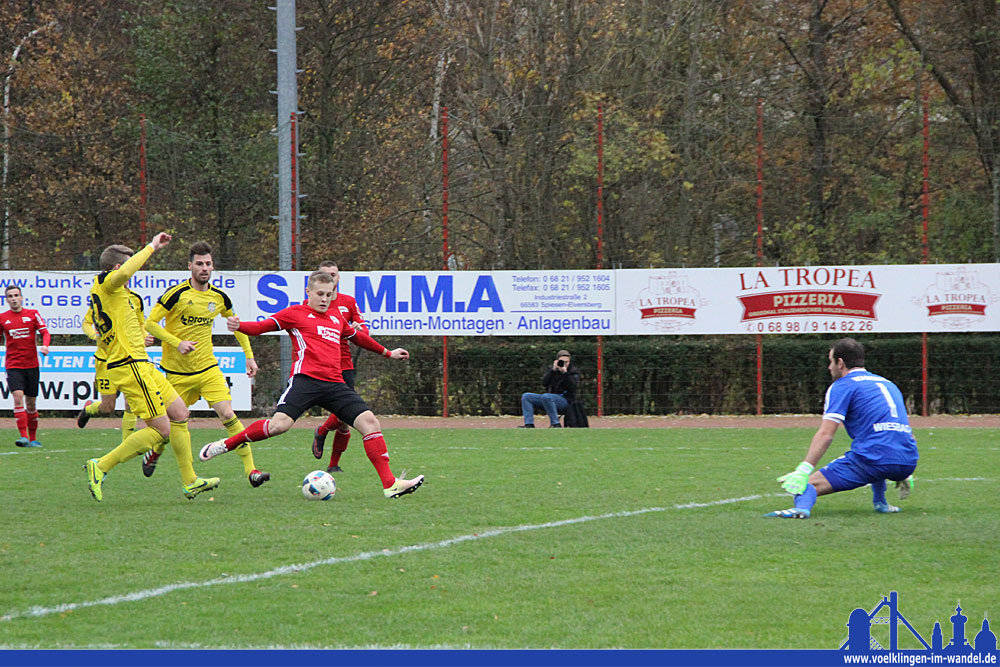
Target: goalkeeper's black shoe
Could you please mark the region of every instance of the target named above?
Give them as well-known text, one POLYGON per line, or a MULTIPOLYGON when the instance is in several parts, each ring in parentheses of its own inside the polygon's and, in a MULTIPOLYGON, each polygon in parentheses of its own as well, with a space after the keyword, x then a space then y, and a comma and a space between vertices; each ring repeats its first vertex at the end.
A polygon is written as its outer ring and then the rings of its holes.
POLYGON ((88 400, 85 404, 83 409, 78 413, 77 420, 77 424, 78 428, 85 428, 90 419, 90 415, 86 411, 86 407, 92 404, 94 401, 88 400))
POLYGON ((317 459, 321 459, 323 456, 325 441, 325 435, 320 435, 318 431, 314 431, 314 438, 312 444, 312 450, 313 456, 317 459))
POLYGON ((248 476, 250 485, 255 488, 259 487, 271 479, 269 473, 254 469, 248 476))

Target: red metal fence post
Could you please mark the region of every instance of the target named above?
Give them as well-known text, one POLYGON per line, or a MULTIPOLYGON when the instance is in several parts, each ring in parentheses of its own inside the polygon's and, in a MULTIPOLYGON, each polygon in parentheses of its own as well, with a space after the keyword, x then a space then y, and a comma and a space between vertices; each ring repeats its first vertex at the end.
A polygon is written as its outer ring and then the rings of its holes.
MULTIPOLYGON (((756 224, 756 266, 762 266, 763 260, 763 245, 762 241, 763 229, 763 162, 764 158, 763 111, 763 98, 757 98, 757 138, 756 142, 757 168, 757 182, 756 195, 757 201, 756 224)), ((756 414, 759 416, 763 414, 763 370, 762 334, 756 334, 756 414)))
MULTIPOLYGON (((929 257, 928 226, 929 200, 929 122, 928 95, 925 91, 923 98, 923 144, 922 161, 923 171, 922 194, 922 253, 921 262, 927 264, 929 257)), ((922 389, 922 396, 921 411, 922 416, 928 416, 929 412, 928 389, 928 362, 927 333, 923 332, 921 337, 922 389)))
MULTIPOLYGON (((603 106, 598 104, 597 127, 597 269, 603 269, 604 258, 603 247, 603 196, 604 174, 603 147, 603 106)), ((597 416, 601 418, 604 414, 603 389, 603 335, 597 335, 597 416)))
MULTIPOLYGON (((443 270, 449 271, 448 218, 449 186, 448 181, 448 106, 443 106, 441 110, 442 145, 442 229, 443 251, 443 270)), ((448 396, 449 386, 449 369, 448 336, 443 336, 442 340, 443 344, 442 358, 443 364, 442 405, 442 416, 446 418, 449 416, 448 396)))
POLYGON ((147 242, 147 171, 146 148, 146 123, 145 114, 140 114, 140 133, 139 156, 140 167, 139 171, 140 191, 140 225, 141 245, 145 246, 147 242))

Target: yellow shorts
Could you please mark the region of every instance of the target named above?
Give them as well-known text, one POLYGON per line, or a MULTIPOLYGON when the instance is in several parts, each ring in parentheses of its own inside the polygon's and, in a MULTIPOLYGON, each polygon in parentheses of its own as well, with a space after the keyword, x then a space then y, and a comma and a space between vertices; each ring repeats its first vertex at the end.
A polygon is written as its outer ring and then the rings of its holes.
POLYGON ((109 377, 107 369, 107 361, 95 358, 95 383, 98 393, 102 395, 114 395, 118 392, 116 387, 109 377))
POLYGON ((147 421, 166 414, 166 406, 170 405, 178 396, 177 391, 155 367, 151 362, 135 362, 113 368, 107 369, 108 376, 113 385, 124 394, 131 411, 139 418, 147 421))
POLYGON ((210 407, 221 401, 232 401, 230 388, 224 376, 217 365, 201 372, 189 375, 167 372, 167 378, 187 406, 194 404, 203 396, 210 407))

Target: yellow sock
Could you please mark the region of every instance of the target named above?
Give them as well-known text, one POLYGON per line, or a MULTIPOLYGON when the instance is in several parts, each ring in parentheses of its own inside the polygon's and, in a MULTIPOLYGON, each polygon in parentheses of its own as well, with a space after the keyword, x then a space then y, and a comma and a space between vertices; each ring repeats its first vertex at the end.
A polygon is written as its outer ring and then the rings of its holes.
POLYGON ((88 405, 84 408, 84 412, 91 417, 96 417, 99 413, 99 409, 101 405, 101 401, 94 401, 88 405))
MULTIPOLYGON (((123 442, 134 433, 137 420, 136 415, 126 408, 121 421, 122 442, 123 442)), ((158 445, 161 449, 166 443, 158 445)))
POLYGON ((193 465, 190 434, 187 421, 179 422, 170 420, 170 445, 175 455, 183 484, 193 483, 197 478, 193 465))
POLYGON ((158 431, 150 426, 135 432, 124 441, 98 461, 98 467, 102 472, 107 472, 117 465, 127 461, 147 451, 157 444, 165 441, 158 431))
MULTIPOLYGON (((236 448, 236 452, 239 456, 243 465, 245 474, 249 475, 252 471, 256 469, 251 448, 249 443, 245 443, 236 448)), ((238 417, 235 416, 231 419, 222 423, 226 429, 229 436, 236 435, 245 429, 238 417)))

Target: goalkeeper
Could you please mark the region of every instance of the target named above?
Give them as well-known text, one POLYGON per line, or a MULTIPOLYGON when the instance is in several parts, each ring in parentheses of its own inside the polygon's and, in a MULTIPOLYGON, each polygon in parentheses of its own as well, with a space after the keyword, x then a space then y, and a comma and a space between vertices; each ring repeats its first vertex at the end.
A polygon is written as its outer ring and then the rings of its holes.
POLYGON ((813 437, 805 459, 794 471, 777 478, 783 489, 794 496, 794 507, 769 513, 766 517, 808 519, 817 497, 870 485, 872 489, 874 510, 880 513, 900 512, 899 508, 886 501, 886 480, 895 481, 901 500, 908 496, 913 487, 913 474, 919 457, 901 393, 895 384, 864 369, 864 347, 854 339, 844 338, 835 342, 829 351, 829 371, 834 381, 826 392, 822 423, 813 437), (840 424, 844 425, 852 444, 848 451, 819 470, 814 469, 827 451, 840 424))

